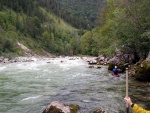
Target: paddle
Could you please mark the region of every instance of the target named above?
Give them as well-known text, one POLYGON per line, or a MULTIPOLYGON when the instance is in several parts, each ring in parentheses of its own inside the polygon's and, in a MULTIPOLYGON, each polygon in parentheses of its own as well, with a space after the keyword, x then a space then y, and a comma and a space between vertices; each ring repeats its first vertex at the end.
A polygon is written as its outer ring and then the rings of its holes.
MULTIPOLYGON (((128 97, 128 68, 126 68, 126 97, 128 97)), ((129 106, 126 102, 126 107, 127 113, 129 113, 129 106)))

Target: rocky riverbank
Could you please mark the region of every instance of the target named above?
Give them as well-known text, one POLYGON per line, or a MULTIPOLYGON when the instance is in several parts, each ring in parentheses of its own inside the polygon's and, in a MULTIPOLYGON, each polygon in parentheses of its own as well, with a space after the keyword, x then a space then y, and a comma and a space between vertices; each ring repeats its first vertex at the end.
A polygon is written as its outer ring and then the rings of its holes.
POLYGON ((133 54, 125 54, 121 52, 116 52, 116 55, 112 57, 108 57, 104 55, 99 55, 98 57, 88 58, 84 57, 86 58, 82 58, 89 63, 89 68, 100 68, 99 64, 100 65, 106 65, 108 66, 108 70, 112 71, 111 70, 115 67, 113 66, 118 66, 119 70, 120 68, 121 73, 124 73, 127 67, 129 70, 129 75, 130 75, 136 78, 137 80, 142 81, 150 81, 150 52, 148 56, 145 60, 141 60, 137 62, 136 62, 137 60, 133 54))
MULTIPOLYGON (((129 67, 129 75, 130 75, 134 76, 137 80, 144 81, 150 81, 150 52, 146 60, 141 60, 135 63, 136 59, 133 54, 125 54, 121 52, 116 52, 116 55, 112 57, 108 57, 104 55, 100 55, 97 57, 81 57, 84 61, 88 62, 89 66, 87 67, 92 68, 101 68, 102 65, 107 65, 109 70, 111 71, 114 67, 116 64, 122 73, 124 73, 127 67, 128 69, 129 67)), ((26 53, 27 54, 24 58, 23 56, 21 57, 10 58, 0 57, 0 63, 6 63, 23 62, 30 62, 43 60, 47 60, 51 58, 64 58, 67 56, 56 56, 48 54, 45 56, 39 56, 35 54, 31 55, 29 50, 22 45, 20 45, 26 53)), ((78 58, 80 57, 71 57, 68 59, 73 60, 78 58)))
POLYGON ((19 56, 21 57, 10 58, 0 57, 0 63, 9 63, 22 62, 32 62, 34 61, 45 60, 53 57, 45 57, 35 56, 27 57, 19 56))

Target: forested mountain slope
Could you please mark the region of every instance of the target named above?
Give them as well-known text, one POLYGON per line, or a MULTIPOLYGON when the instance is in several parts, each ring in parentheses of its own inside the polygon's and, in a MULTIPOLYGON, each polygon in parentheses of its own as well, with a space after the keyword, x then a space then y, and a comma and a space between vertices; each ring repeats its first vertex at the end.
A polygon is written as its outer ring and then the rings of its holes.
POLYGON ((45 7, 49 10, 54 13, 59 17, 63 19, 68 23, 79 29, 91 29, 96 26, 96 22, 97 16, 100 12, 103 6, 104 8, 105 4, 105 0, 41 0, 39 1, 38 1, 41 6, 45 7))
MULTIPOLYGON (((50 53, 56 54, 60 54, 69 55, 75 54, 75 52, 73 49, 73 45, 71 44, 75 44, 79 37, 78 32, 78 30, 72 27, 61 19, 55 16, 56 15, 49 10, 49 12, 46 7, 42 7, 40 3, 40 0, 16 0, 14 1, 10 0, 4 1, 6 0, 0 0, 0 55, 7 56, 19 55, 23 55, 23 53, 21 49, 15 43, 19 42, 23 44, 31 49, 36 53, 38 54, 42 54, 42 51, 46 51, 50 53)), ((46 4, 46 3, 41 0, 42 2, 46 4)))
POLYGON ((62 55, 75 55, 79 54, 92 55, 100 55, 98 54, 113 55, 117 49, 118 50, 128 53, 132 53, 138 58, 144 59, 148 54, 150 50, 150 6, 150 1, 148 0, 137 1, 133 0, 69 0, 14 0, 16 1, 8 0, 0 0, 0 55, 5 55, 10 54, 11 57, 12 54, 23 55, 22 51, 16 45, 17 41, 25 45, 31 49, 37 54, 41 54, 43 50, 44 50, 50 53, 62 55), (97 26, 94 25, 95 19, 98 23, 97 26), (87 31, 84 35, 85 29, 91 31, 87 31), (95 28, 91 30, 94 26, 95 28))
POLYGON ((145 59, 150 51, 150 6, 150 0, 141 0, 143 1, 135 0, 107 0, 107 7, 104 8, 99 18, 99 23, 100 21, 99 27, 96 28, 90 31, 83 35, 81 39, 82 47, 82 53, 86 54, 97 55, 101 54, 112 55, 114 54, 117 49, 125 53, 133 53, 137 60, 138 59, 145 59))
MULTIPOLYGON (((99 14, 100 13, 102 8, 106 6, 106 0, 56 0, 59 5, 59 7, 63 9, 63 10, 67 12, 72 16, 73 16, 78 19, 76 21, 82 22, 82 20, 85 25, 75 25, 73 21, 70 21, 70 23, 73 23, 77 28, 81 28, 90 29, 95 27, 96 25, 97 18, 99 14)), ((67 18, 67 14, 66 16, 66 20, 68 20, 67 18)))

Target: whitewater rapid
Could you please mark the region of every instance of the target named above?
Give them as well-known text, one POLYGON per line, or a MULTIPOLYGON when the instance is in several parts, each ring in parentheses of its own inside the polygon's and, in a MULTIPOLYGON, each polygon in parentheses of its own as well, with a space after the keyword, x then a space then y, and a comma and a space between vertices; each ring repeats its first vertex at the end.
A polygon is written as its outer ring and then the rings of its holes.
POLYGON ((105 66, 99 69, 92 69, 88 68, 88 63, 81 59, 69 60, 69 58, 56 58, 47 60, 31 62, 14 63, 8 64, 0 64, 0 97, 1 95, 0 102, 0 112, 5 113, 41 113, 46 106, 53 101, 59 101, 65 104, 78 104, 81 108, 79 112, 91 113, 95 108, 101 108, 111 113, 118 113, 125 110, 125 105, 123 99, 125 95, 125 78, 111 78, 110 74, 105 66))

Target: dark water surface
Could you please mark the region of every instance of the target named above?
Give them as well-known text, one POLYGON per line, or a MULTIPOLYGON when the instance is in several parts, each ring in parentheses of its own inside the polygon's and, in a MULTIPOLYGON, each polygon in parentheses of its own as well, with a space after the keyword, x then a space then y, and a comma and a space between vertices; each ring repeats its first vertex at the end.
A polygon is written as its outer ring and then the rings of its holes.
POLYGON ((107 67, 103 67, 99 69, 93 69, 87 68, 88 64, 84 61, 80 59, 72 60, 68 60, 68 58, 56 59, 42 61, 32 62, 20 63, 4 64, 0 64, 0 113, 41 113, 46 106, 53 101, 59 101, 65 104, 78 104, 81 108, 79 113, 92 113, 93 110, 97 108, 101 108, 105 110, 109 113, 121 113, 125 112, 125 104, 123 100, 125 93, 125 78, 123 74, 120 78, 115 78, 110 75, 107 70, 107 67))

